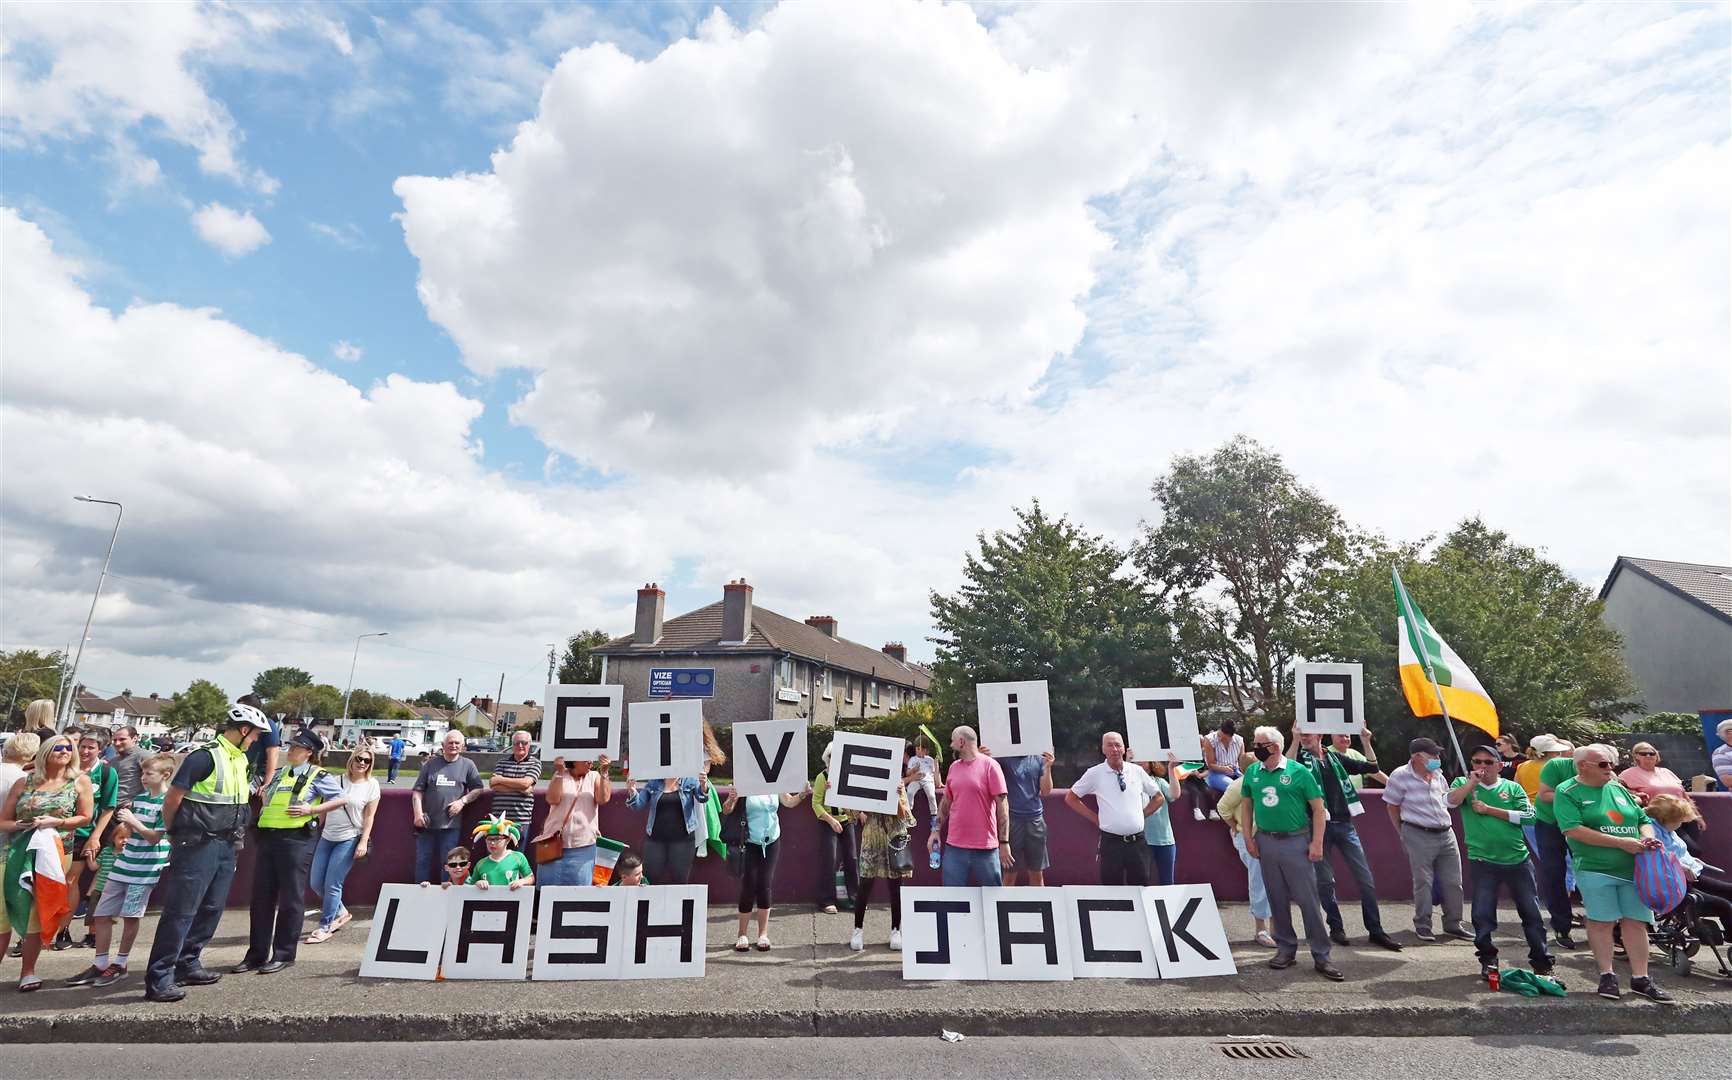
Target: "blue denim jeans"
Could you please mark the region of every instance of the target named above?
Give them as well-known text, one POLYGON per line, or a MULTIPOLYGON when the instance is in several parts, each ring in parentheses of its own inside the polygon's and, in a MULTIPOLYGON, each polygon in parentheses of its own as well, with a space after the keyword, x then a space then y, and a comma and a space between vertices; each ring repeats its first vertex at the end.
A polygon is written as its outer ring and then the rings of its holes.
POLYGON ((1003 882, 998 850, 962 848, 946 844, 943 848, 941 871, 942 885, 946 887, 966 887, 970 886, 997 887, 1002 886, 1003 882))
POLYGON ((1475 935, 1476 954, 1483 963, 1495 963, 1499 953, 1491 937, 1497 927, 1498 895, 1500 886, 1506 888, 1517 911, 1529 949, 1530 964, 1543 969, 1554 963, 1547 947, 1547 935, 1537 899, 1534 878, 1529 862, 1524 861, 1509 866, 1470 859, 1473 882, 1471 917, 1475 935))
POLYGON ((313 856, 310 878, 310 886, 313 893, 321 898, 320 928, 329 929, 343 910, 343 885, 353 864, 359 841, 359 835, 343 841, 332 841, 321 836, 317 841, 313 856))
POLYGON ((438 883, 444 881, 443 862, 445 854, 460 843, 461 826, 452 826, 443 830, 419 829, 415 830, 416 857, 415 882, 438 883))
POLYGON ((162 904, 146 974, 146 991, 163 992, 177 985, 179 976, 202 969, 201 952, 217 930, 235 871, 236 854, 234 841, 211 837, 172 840, 170 860, 161 877, 162 904))
POLYGON ((1153 864, 1152 884, 1162 886, 1174 884, 1176 864, 1176 843, 1166 845, 1149 845, 1153 864))
POLYGON ((1326 825, 1324 837, 1324 859, 1313 864, 1318 886, 1319 900, 1331 931, 1345 931, 1337 899, 1334 872, 1330 861, 1333 850, 1340 852, 1358 887, 1364 925, 1368 933, 1374 935, 1383 933, 1374 878, 1355 825, 1352 821, 1338 822, 1331 820, 1326 825))
POLYGON ((534 869, 536 885, 575 886, 592 885, 597 851, 595 843, 584 847, 566 848, 559 859, 537 865, 534 869))
POLYGON ((1243 836, 1236 830, 1233 834, 1233 844, 1240 859, 1246 868, 1248 877, 1249 906, 1254 917, 1267 920, 1270 916, 1270 907, 1263 879, 1260 861, 1250 857, 1243 836))
POLYGON ((1538 844, 1538 884, 1541 898, 1550 916, 1551 929, 1558 934, 1568 934, 1572 926, 1572 907, 1569 899, 1570 879, 1567 863, 1567 844, 1561 832, 1554 824, 1536 822, 1535 827, 1538 844))

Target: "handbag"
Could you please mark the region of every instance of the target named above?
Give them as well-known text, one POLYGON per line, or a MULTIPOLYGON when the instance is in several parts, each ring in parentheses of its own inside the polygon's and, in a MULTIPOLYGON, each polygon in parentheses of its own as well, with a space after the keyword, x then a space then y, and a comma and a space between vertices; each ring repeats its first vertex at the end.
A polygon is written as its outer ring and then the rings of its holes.
POLYGON ((562 858, 565 850, 564 833, 570 817, 575 810, 578 803, 577 793, 574 791, 563 817, 557 826, 545 828, 543 833, 532 840, 532 847, 535 865, 556 862, 562 858))
POLYGON ((1663 916, 1683 902, 1687 892, 1687 879, 1680 861, 1670 852, 1663 849, 1650 849, 1636 855, 1634 862, 1633 882, 1638 898, 1658 916, 1663 916))
POLYGON ((734 811, 722 817, 717 838, 723 844, 730 847, 742 844, 747 840, 746 807, 746 797, 741 796, 734 811))
POLYGON ((904 833, 897 836, 888 837, 888 863, 891 870, 897 873, 911 873, 914 869, 913 855, 910 849, 910 840, 908 834, 904 833))

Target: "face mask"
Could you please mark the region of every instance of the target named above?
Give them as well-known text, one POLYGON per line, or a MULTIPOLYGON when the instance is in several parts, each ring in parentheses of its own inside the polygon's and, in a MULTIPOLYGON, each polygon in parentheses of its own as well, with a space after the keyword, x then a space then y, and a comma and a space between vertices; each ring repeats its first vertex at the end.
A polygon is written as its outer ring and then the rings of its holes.
POLYGON ((1427 771, 1437 771, 1441 769, 1442 764, 1440 759, 1427 759, 1426 764, 1427 771))
POLYGON ((1273 755, 1273 749, 1265 745, 1258 745, 1253 748, 1253 753, 1257 760, 1262 761, 1268 760, 1273 755))

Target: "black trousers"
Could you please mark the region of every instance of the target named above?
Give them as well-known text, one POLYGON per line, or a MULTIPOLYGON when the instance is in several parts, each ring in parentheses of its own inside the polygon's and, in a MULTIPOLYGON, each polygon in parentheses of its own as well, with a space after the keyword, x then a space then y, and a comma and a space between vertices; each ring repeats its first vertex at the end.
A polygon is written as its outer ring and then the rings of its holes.
POLYGON ((257 844, 253 870, 249 946, 243 962, 260 965, 270 959, 294 961, 304 924, 305 903, 312 856, 318 831, 315 826, 295 829, 259 829, 254 831, 257 844))
POLYGON ((1572 926, 1572 910, 1566 885, 1565 862, 1568 848, 1561 831, 1553 824, 1536 820, 1535 830, 1538 847, 1537 854, 1539 897, 1549 914, 1552 930, 1557 934, 1568 934, 1572 926))
POLYGON ((841 833, 834 832, 824 821, 813 819, 818 830, 819 866, 813 905, 821 909, 836 902, 835 879, 839 858, 841 863, 846 894, 850 902, 855 902, 859 890, 857 829, 850 816, 841 833))
POLYGON ((1099 844, 1100 885, 1149 885, 1150 855, 1149 846, 1139 834, 1134 841, 1126 841, 1114 835, 1101 833, 1099 844))
POLYGON ((694 837, 688 834, 683 834, 675 839, 646 838, 643 859, 645 876, 648 883, 654 885, 682 885, 688 883, 696 852, 694 837))
POLYGON ((779 844, 779 840, 763 846, 750 843, 744 845, 745 858, 738 902, 738 911, 742 914, 752 911, 755 906, 759 910, 768 910, 772 904, 772 885, 779 844))
POLYGON ((854 927, 863 928, 866 915, 875 886, 876 881, 883 880, 888 889, 888 900, 892 929, 900 929, 900 895, 903 883, 901 879, 892 878, 878 879, 866 877, 860 880, 854 915, 854 927))

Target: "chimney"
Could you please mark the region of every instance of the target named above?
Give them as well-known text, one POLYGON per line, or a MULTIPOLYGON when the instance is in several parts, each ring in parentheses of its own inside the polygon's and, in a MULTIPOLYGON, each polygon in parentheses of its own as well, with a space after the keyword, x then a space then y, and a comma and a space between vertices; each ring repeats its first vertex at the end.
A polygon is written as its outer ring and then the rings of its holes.
POLYGON ((662 635, 665 597, 665 593, 654 583, 649 583, 638 590, 635 628, 633 639, 634 644, 650 645, 658 641, 662 635))
POLYGON ((493 699, 490 697, 471 698, 471 703, 475 705, 478 710, 491 716, 493 712, 493 699))
POLYGON ((752 587, 742 578, 724 585, 723 618, 721 641, 725 643, 743 643, 749 638, 752 625, 752 587))
POLYGON ((899 663, 907 664, 907 650, 905 644, 898 642, 893 642, 883 645, 881 651, 899 663))
POLYGON ((807 618, 805 622, 830 638, 835 639, 838 635, 838 622, 833 616, 813 616, 807 618))
POLYGON ((158 692, 152 692, 149 696, 152 701, 156 701, 159 700, 159 696, 158 692))

